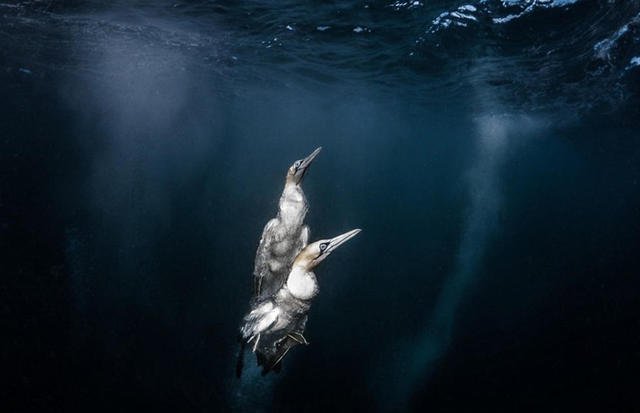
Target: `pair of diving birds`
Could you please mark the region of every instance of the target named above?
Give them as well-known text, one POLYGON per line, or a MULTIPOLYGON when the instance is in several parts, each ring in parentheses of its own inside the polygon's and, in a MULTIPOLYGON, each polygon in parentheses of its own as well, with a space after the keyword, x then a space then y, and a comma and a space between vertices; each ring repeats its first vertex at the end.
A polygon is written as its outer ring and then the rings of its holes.
POLYGON ((244 316, 240 331, 241 346, 236 373, 239 378, 242 371, 245 346, 249 345, 257 358, 257 364, 263 367, 262 375, 272 370, 279 371, 282 359, 291 348, 299 344, 309 344, 303 335, 307 319, 307 314, 314 298, 318 293, 318 284, 313 269, 338 247, 359 233, 361 229, 355 229, 330 239, 324 239, 308 244, 309 228, 303 223, 308 209, 308 204, 301 186, 302 181, 312 162, 321 150, 321 146, 308 156, 295 162, 288 170, 284 189, 279 201, 279 210, 277 216, 269 221, 264 228, 257 250, 253 275, 254 289, 249 312, 244 316))

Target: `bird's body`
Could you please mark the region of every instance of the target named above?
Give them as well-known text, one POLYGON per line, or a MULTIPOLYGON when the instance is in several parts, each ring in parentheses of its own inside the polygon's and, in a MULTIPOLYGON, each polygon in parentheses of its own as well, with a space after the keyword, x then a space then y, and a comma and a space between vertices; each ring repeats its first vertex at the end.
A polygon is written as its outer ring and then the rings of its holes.
POLYGON ((294 267, 285 284, 273 296, 257 300, 253 303, 252 310, 245 316, 241 330, 242 339, 252 346, 252 350, 256 353, 258 365, 262 365, 265 373, 276 367, 290 349, 299 344, 307 344, 304 334, 307 318, 307 314, 311 306, 311 301, 318 291, 315 275, 311 272, 306 272, 298 267, 294 267))
POLYGON ((294 266, 286 282, 274 295, 264 298, 256 298, 252 305, 251 311, 245 316, 243 325, 241 329, 242 336, 250 342, 258 335, 290 330, 296 324, 298 319, 306 314, 311 305, 311 301, 318 292, 317 282, 313 272, 307 271, 299 266, 294 266))
POLYGON ((278 370, 279 363, 290 349, 299 344, 309 344, 303 335, 307 319, 307 313, 311 305, 311 301, 297 298, 289 290, 285 284, 277 293, 270 297, 262 298, 254 298, 251 311, 244 317, 241 329, 241 342, 250 344, 257 357, 257 364, 263 366, 263 375, 272 369, 278 370))
POLYGON ((264 366, 263 374, 276 367, 289 350, 297 344, 308 344, 303 335, 307 319, 307 314, 311 306, 312 301, 317 295, 319 291, 317 279, 312 269, 336 248, 357 234, 361 230, 354 230, 337 237, 327 240, 320 240, 306 246, 296 257, 293 263, 284 283, 278 291, 270 297, 255 297, 250 311, 244 318, 241 333, 243 343, 251 344, 253 351, 257 354, 258 364, 264 366))
POLYGON ((308 204, 301 186, 301 182, 311 163, 322 148, 317 148, 311 155, 294 163, 288 170, 284 189, 279 201, 279 208, 277 216, 269 221, 264 228, 256 254, 253 276, 254 280, 254 298, 261 299, 270 297, 282 287, 287 277, 293 260, 302 249, 307 246, 309 235, 309 229, 304 223, 304 219, 308 210, 308 204))
POLYGON ((290 291, 284 286, 273 296, 256 302, 249 313, 245 316, 243 325, 241 329, 241 333, 244 339, 248 342, 253 342, 256 349, 261 342, 264 344, 264 338, 270 335, 276 335, 283 336, 289 333, 296 331, 296 327, 300 325, 311 305, 310 301, 306 300, 301 300, 292 295, 290 291))
POLYGON ((257 250, 254 268, 254 296, 259 297, 269 297, 281 288, 285 280, 291 264, 298 253, 307 245, 309 236, 309 228, 303 224, 308 208, 306 198, 300 186, 286 184, 279 202, 279 211, 277 217, 269 221, 265 227, 257 250))

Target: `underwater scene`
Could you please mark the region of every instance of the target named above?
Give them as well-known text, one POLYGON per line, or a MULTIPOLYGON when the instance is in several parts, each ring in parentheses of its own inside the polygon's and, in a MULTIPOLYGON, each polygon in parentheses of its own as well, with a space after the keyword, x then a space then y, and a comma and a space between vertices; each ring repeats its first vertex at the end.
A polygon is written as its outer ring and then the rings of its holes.
POLYGON ((0 1, 0 294, 2 397, 7 412, 206 412, 640 412, 637 375, 640 363, 640 0, 346 0, 340 1, 292 0, 64 0, 0 1))

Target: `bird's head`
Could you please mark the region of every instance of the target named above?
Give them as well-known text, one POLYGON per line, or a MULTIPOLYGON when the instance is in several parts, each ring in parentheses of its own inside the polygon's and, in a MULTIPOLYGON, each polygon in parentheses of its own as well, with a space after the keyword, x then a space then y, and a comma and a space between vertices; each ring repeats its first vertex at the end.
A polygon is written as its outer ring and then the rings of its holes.
POLYGON ((334 250, 359 233, 362 229, 355 229, 330 239, 325 239, 314 242, 310 244, 300 252, 294 261, 293 266, 303 266, 308 272, 316 266, 334 251, 334 250))
POLYGON ((318 155, 322 148, 318 146, 318 148, 305 158, 295 161, 288 170, 286 180, 287 184, 299 185, 302 181, 308 169, 314 158, 318 155))

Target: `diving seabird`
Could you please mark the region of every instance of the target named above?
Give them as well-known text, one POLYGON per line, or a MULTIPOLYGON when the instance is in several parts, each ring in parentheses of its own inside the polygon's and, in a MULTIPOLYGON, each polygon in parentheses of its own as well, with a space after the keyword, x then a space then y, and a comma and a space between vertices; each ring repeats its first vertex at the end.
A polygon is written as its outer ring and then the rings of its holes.
MULTIPOLYGON (((258 365, 263 365, 263 375, 272 369, 279 370, 280 362, 290 348, 298 344, 308 344, 303 335, 309 309, 312 301, 319 291, 316 277, 312 270, 334 250, 360 232, 359 228, 330 239, 320 240, 310 244, 297 255, 292 265, 285 283, 273 296, 261 299, 257 298, 252 304, 251 311, 244 317, 241 332, 243 348, 245 344, 249 344, 257 355, 258 365)), ((242 366, 242 358, 240 358, 237 373, 240 374, 242 366)))
POLYGON ((306 198, 301 187, 301 183, 313 160, 323 148, 319 147, 308 156, 295 162, 288 170, 284 189, 279 201, 279 210, 277 216, 269 221, 264 228, 256 254, 254 269, 254 297, 269 297, 281 288, 287 276, 291 264, 300 251, 307 246, 309 235, 309 228, 303 222, 308 209, 306 198))

